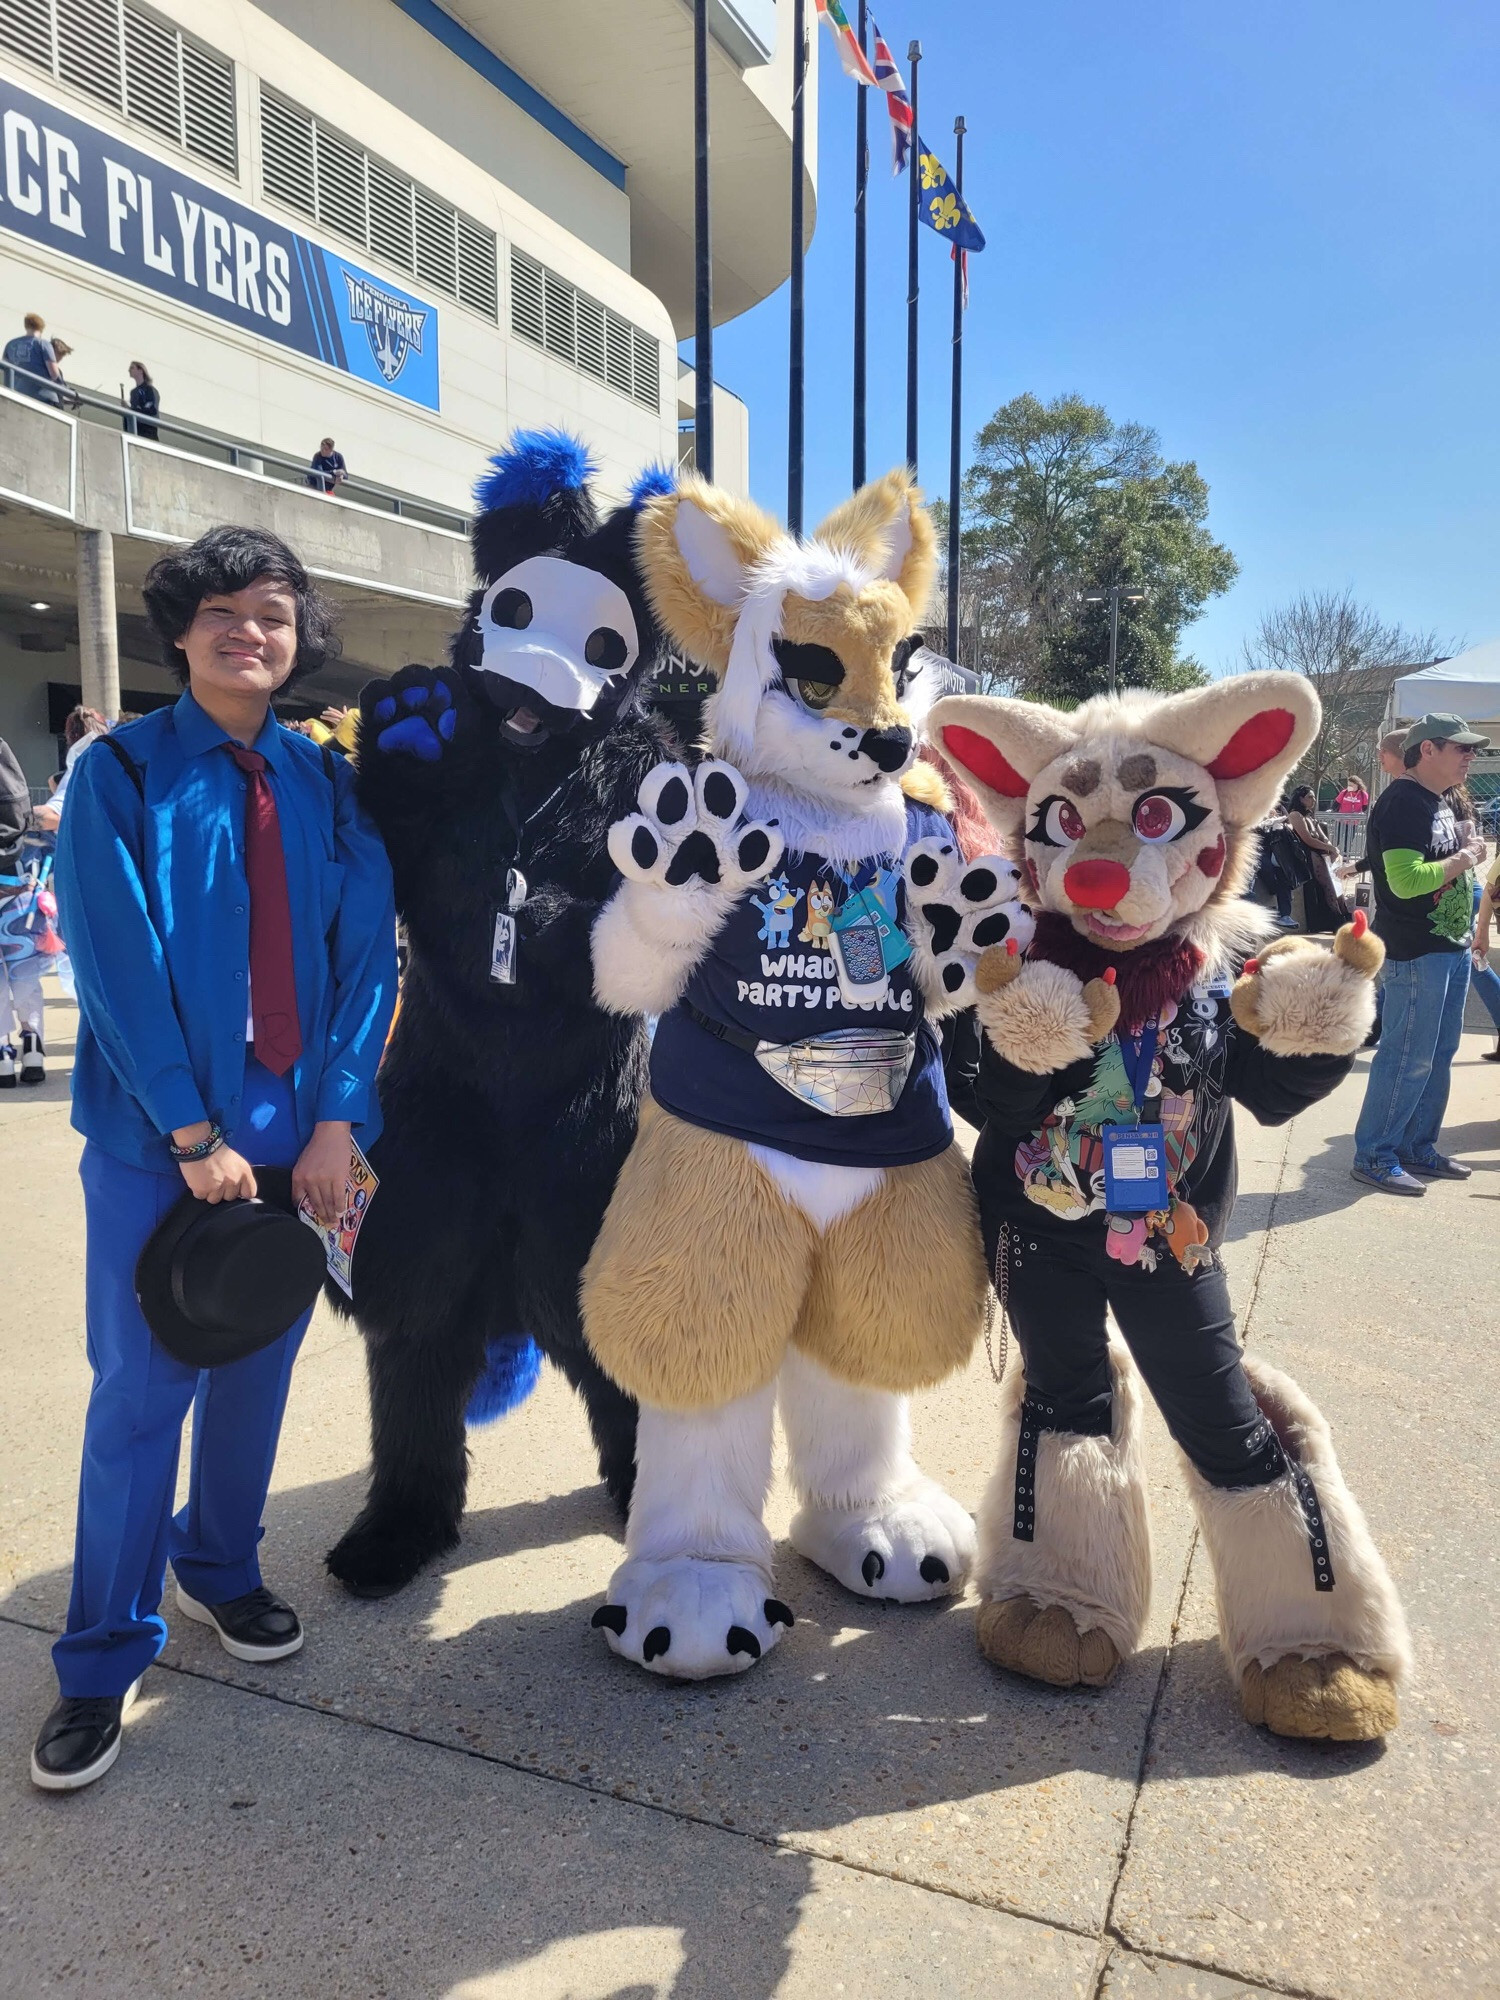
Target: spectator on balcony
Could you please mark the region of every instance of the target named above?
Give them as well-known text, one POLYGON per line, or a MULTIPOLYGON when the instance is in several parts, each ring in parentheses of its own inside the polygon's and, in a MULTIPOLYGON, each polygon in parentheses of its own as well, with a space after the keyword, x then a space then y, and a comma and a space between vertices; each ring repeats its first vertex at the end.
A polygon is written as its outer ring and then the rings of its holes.
POLYGON ((131 361, 128 370, 133 386, 129 394, 129 407, 135 414, 130 421, 129 428, 135 434, 148 441, 157 441, 159 437, 158 425, 153 421, 160 411, 160 396, 148 370, 141 361, 131 361))
POLYGON ((1341 814, 1354 814, 1366 812, 1369 806, 1369 793, 1359 778, 1353 774, 1346 774, 1343 785, 1334 802, 1336 811, 1341 814))
POLYGON ((307 483, 326 493, 330 493, 349 478, 344 456, 336 450, 334 439, 326 436, 321 442, 318 452, 311 459, 311 472, 307 483))
POLYGON ((24 316, 24 332, 7 342, 0 357, 5 365, 4 381, 7 388, 56 406, 60 399, 58 390, 50 385, 62 379, 51 343, 45 336, 45 322, 40 315, 29 313, 24 316))

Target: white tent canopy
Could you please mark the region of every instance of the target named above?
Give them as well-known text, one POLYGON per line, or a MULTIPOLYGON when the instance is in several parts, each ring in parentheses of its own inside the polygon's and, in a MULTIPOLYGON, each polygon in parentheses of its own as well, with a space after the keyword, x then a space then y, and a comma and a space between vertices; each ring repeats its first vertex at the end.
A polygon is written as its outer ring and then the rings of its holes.
POLYGON ((1430 712, 1456 713, 1494 737, 1500 738, 1500 638, 1473 647, 1454 657, 1404 676, 1394 683, 1390 710, 1391 726, 1415 720, 1430 712))

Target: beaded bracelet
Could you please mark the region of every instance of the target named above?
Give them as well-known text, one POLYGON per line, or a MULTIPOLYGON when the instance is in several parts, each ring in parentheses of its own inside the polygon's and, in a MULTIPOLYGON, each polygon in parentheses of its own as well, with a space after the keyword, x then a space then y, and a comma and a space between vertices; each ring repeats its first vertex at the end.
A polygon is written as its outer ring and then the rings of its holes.
POLYGON ((212 1122, 208 1137, 190 1146, 180 1147, 168 1139, 169 1150, 173 1159, 180 1164, 195 1163, 207 1158, 224 1145, 224 1134, 221 1126, 212 1122))

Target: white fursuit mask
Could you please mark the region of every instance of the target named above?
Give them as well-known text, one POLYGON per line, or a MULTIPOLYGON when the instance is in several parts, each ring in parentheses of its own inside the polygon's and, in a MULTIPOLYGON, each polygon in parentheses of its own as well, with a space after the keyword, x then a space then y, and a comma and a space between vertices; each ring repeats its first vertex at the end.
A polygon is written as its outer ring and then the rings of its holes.
POLYGON ((538 556, 519 563, 486 590, 476 619, 484 650, 477 668, 532 691, 556 710, 590 714, 604 689, 629 672, 638 658, 639 642, 634 616, 624 591, 600 572, 556 557, 538 556))

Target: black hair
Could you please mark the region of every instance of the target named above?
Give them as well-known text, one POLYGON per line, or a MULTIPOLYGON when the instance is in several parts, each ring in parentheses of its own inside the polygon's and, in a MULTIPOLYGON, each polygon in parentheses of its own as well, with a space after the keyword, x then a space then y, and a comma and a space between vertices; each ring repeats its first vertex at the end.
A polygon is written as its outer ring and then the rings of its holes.
POLYGON ((1423 742, 1433 740, 1425 738, 1405 749, 1403 753, 1403 763, 1405 768, 1409 770, 1415 768, 1420 762, 1423 742))
POLYGON ((205 597, 235 593, 264 576, 288 586, 296 600, 297 658, 279 694, 339 656, 333 607, 311 582, 301 562, 286 543, 271 533, 246 527, 222 526, 210 530, 191 544, 159 559, 148 572, 142 589, 148 617, 161 646, 164 664, 184 686, 189 678, 187 659, 177 642, 188 631, 205 597))

